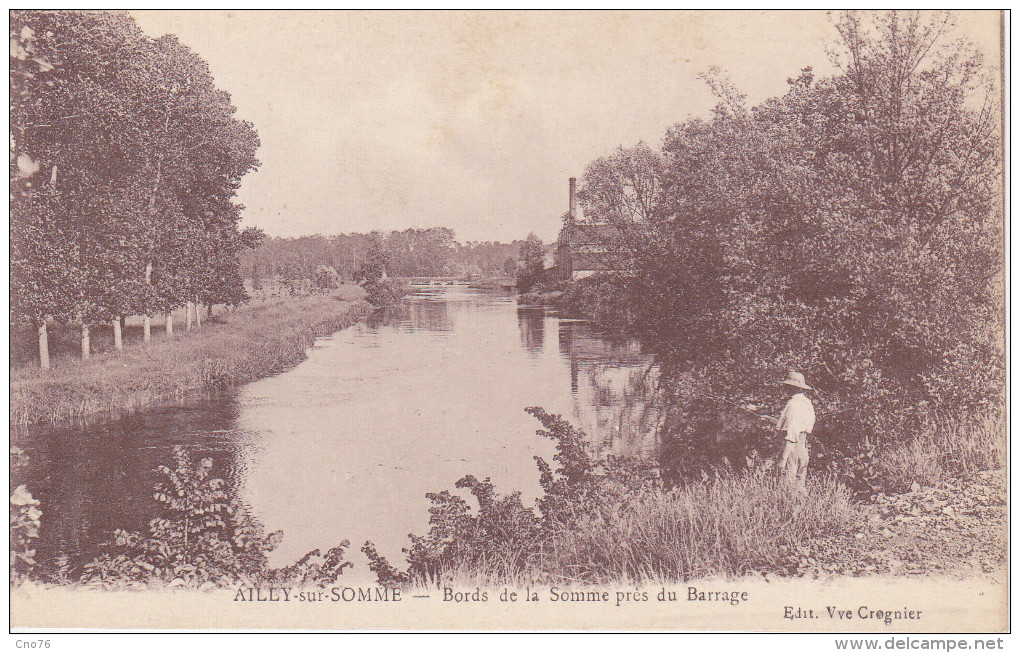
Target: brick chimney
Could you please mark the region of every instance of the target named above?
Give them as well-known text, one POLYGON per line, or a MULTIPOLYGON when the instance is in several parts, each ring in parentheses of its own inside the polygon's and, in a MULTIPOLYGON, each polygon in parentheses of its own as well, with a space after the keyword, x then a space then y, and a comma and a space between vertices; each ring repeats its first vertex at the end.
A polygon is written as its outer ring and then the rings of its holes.
POLYGON ((572 177, 569 180, 569 221, 571 224, 576 220, 577 214, 576 183, 576 178, 572 177))

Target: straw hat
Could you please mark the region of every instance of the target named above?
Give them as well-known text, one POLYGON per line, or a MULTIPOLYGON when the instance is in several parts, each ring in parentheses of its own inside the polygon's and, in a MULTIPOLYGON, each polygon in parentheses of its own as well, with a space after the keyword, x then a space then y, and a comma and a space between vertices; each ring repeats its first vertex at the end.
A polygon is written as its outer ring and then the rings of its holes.
POLYGON ((786 379, 780 383, 806 390, 812 390, 811 386, 806 384, 804 375, 801 373, 793 371, 789 371, 786 379))

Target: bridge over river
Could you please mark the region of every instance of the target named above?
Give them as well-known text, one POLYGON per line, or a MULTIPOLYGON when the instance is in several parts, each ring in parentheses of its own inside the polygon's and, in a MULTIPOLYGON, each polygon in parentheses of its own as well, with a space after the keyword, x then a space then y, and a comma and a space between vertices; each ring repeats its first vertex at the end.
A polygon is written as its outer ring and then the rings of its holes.
POLYGON ((400 277, 409 283, 418 286, 469 285, 474 288, 485 289, 496 289, 510 291, 516 288, 516 280, 511 277, 481 277, 469 278, 462 276, 419 276, 417 277, 400 277))

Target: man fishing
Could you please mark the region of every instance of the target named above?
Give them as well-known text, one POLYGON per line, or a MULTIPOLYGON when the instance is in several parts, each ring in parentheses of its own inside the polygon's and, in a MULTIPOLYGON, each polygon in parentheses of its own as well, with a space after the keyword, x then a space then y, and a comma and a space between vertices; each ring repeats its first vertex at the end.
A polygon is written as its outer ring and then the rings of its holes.
POLYGON ((785 445, 779 466, 780 471, 784 470, 789 483, 800 492, 806 494, 806 475, 809 458, 807 439, 813 430, 815 422, 815 412, 811 401, 804 392, 812 389, 805 381, 804 374, 790 370, 786 379, 779 384, 786 390, 789 398, 776 424, 776 431, 784 433, 785 445))

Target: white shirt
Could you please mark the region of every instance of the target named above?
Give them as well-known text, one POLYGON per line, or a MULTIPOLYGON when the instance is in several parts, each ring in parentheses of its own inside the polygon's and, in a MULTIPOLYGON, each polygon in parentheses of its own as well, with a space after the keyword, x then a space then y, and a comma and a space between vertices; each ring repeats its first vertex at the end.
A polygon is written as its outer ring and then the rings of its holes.
POLYGON ((791 442, 797 442, 801 432, 812 433, 815 421, 815 411, 809 398, 803 393, 797 393, 790 398, 778 419, 777 430, 786 431, 785 440, 791 442))

